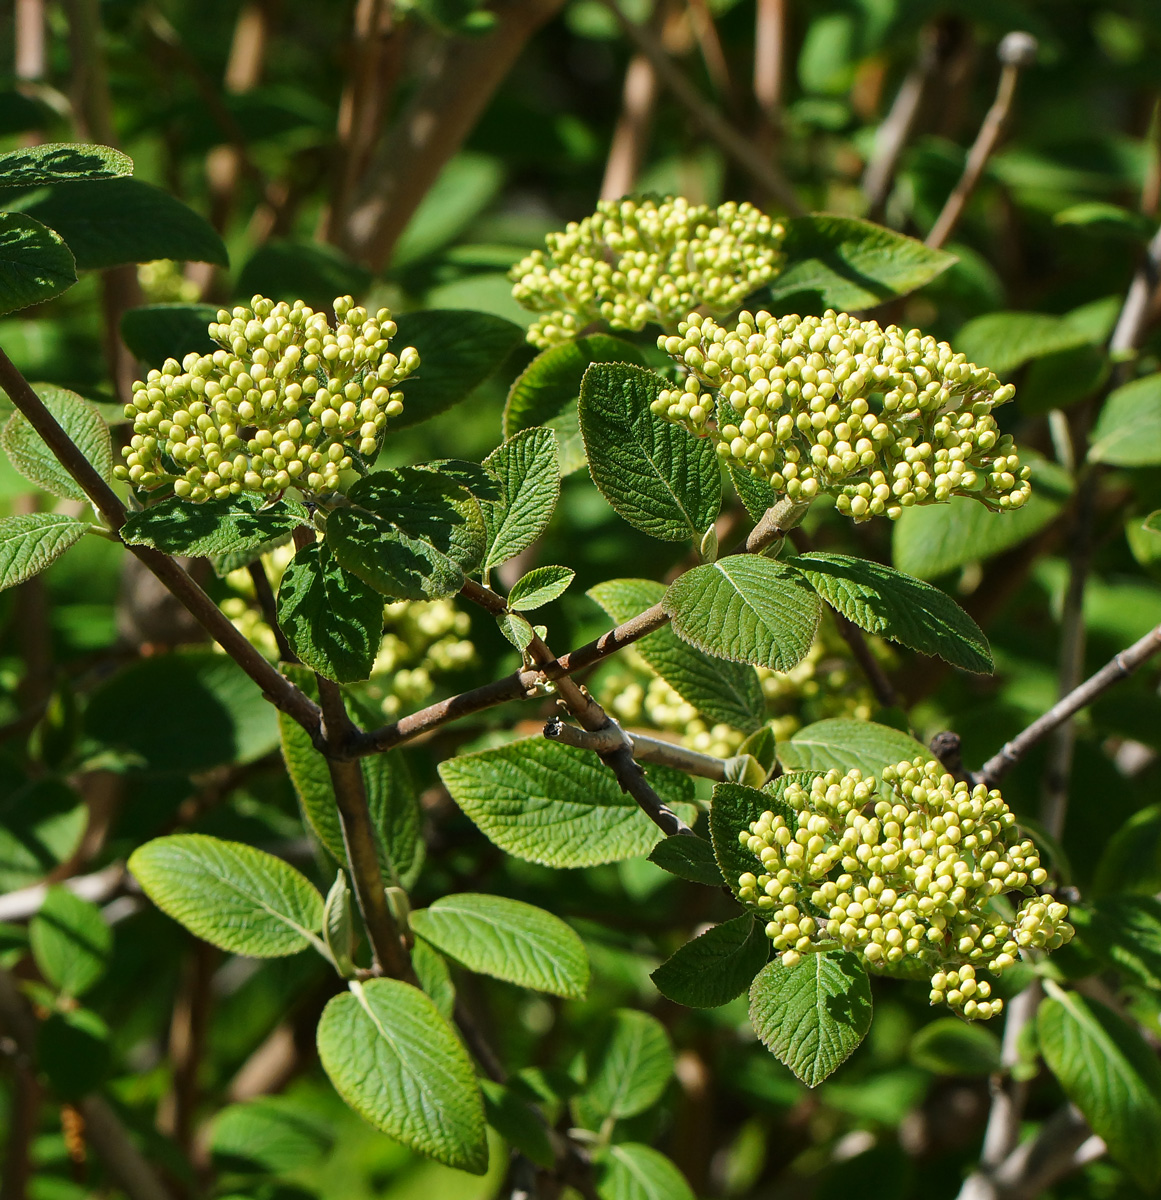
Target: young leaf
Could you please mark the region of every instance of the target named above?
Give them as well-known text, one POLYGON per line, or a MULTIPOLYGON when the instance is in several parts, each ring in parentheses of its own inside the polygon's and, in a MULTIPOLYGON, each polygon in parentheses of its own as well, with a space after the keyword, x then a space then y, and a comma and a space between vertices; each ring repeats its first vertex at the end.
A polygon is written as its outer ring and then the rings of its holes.
POLYGON ((200 938, 229 952, 259 958, 296 954, 313 943, 323 921, 324 898, 304 876, 281 859, 249 846, 198 834, 183 834, 154 839, 135 850, 127 865, 151 901, 200 938))
POLYGON ((878 776, 884 766, 920 756, 926 759, 932 759, 932 753, 922 744, 901 731, 875 723, 847 718, 830 718, 807 726, 800 730, 787 742, 779 743, 778 758, 785 770, 824 771, 835 767, 845 772, 853 768, 878 776))
POLYGON ((536 1164, 550 1170, 554 1166, 555 1158, 544 1120, 534 1109, 510 1088, 489 1080, 480 1080, 487 1123, 509 1143, 536 1164))
POLYGON ((649 406, 668 385, 661 377, 646 369, 624 365, 597 364, 587 369, 582 382, 579 407, 581 428, 592 479, 613 508, 630 524, 653 537, 667 541, 699 540, 720 511, 721 479, 717 458, 709 439, 697 439, 682 428, 652 413, 649 406))
POLYGON ((459 893, 438 899, 428 908, 411 912, 411 928, 423 939, 471 970, 521 986, 569 998, 583 998, 589 982, 589 964, 581 938, 559 918, 529 904, 499 896, 459 893))
POLYGON ((545 566, 534 569, 526 574, 513 585, 508 596, 509 608, 521 612, 532 611, 556 599, 565 592, 575 577, 575 572, 568 568, 557 566, 545 566))
POLYGON ((112 932, 97 906, 59 885, 48 890, 41 908, 29 923, 29 943, 38 968, 47 982, 68 997, 79 998, 102 978, 107 968, 112 948, 112 932))
POLYGON ((217 321, 217 305, 165 303, 140 306, 126 311, 121 318, 121 338, 136 358, 158 369, 171 357, 179 362, 189 353, 208 354, 218 347, 208 333, 208 324, 217 321))
POLYGON ((277 620, 298 657, 308 667, 337 682, 348 683, 369 678, 383 635, 383 597, 379 592, 337 564, 326 544, 312 543, 299 550, 281 578, 277 599, 277 620))
MULTIPOLYGON (((619 788, 612 773, 590 752, 552 742, 538 736, 484 751, 448 759, 439 765, 440 777, 461 809, 497 847, 517 857, 552 867, 591 866, 647 854, 660 838, 660 831, 619 788)), ((696 816, 692 784, 684 773, 651 766, 645 772, 662 799, 688 822, 696 816)))
POLYGON ((85 534, 88 529, 87 523, 62 514, 36 513, 0 518, 0 591, 14 586, 34 576, 46 568, 85 534))
POLYGON ((351 507, 341 507, 329 515, 325 536, 338 564, 384 594, 401 599, 430 599, 454 594, 463 586, 464 574, 479 563, 484 548, 484 527, 479 504, 468 491, 433 471, 407 467, 377 472, 358 481, 347 491, 351 507))
POLYGON ((918 1031, 911 1041, 910 1058, 915 1065, 939 1075, 966 1076, 987 1076, 1001 1069, 1001 1045, 996 1035, 979 1023, 969 1023, 954 1017, 944 1017, 931 1022, 918 1031))
POLYGON ((665 594, 664 603, 679 637, 715 657, 760 665, 782 672, 791 670, 805 657, 814 639, 821 613, 819 598, 800 573, 784 564, 757 555, 731 555, 714 563, 698 567, 679 576, 665 594))
POLYGON ((518 650, 522 653, 530 646, 535 635, 535 631, 527 619, 517 613, 503 613, 496 616, 497 625, 505 638, 518 650))
POLYGON ((64 292, 76 282, 76 268, 72 252, 57 233, 40 222, 20 213, 0 212, 0 314, 12 312, 50 299, 64 292))
POLYGON ((1037 1014, 1037 1034, 1042 1055, 1069 1099, 1081 1110, 1095 1133, 1104 1139, 1110 1154, 1145 1190, 1153 1190, 1161 1179, 1161 1069, 1153 1052, 1134 1029, 1101 1003, 1061 989, 1050 981, 1044 985, 1048 993, 1037 1014))
POLYGON ((857 954, 832 951, 805 955, 796 966, 787 968, 779 957, 762 969, 750 989, 750 1020, 758 1036, 771 1052, 809 1087, 814 1088, 836 1070, 861 1042, 871 1024, 872 1004, 869 980, 857 954))
POLYGON ((487 547, 484 563, 484 571, 489 571, 531 546, 547 527, 559 497, 560 477, 556 436, 551 430, 529 429, 513 436, 487 457, 484 464, 500 479, 503 490, 503 500, 483 507, 487 547))
POLYGON ((688 1182, 674 1163, 662 1153, 643 1143, 621 1142, 609 1146, 594 1157, 596 1193, 601 1200, 694 1200, 694 1194, 688 1182))
POLYGON ((1138 379, 1115 390, 1106 400, 1090 438, 1089 458, 1094 461, 1125 467, 1154 466, 1161 463, 1161 372, 1138 379))
POLYGON ((304 506, 281 500, 265 505, 263 498, 244 493, 239 495, 195 504, 177 497, 171 497, 138 512, 130 512, 121 531, 121 538, 125 543, 151 546, 168 554, 195 557, 246 553, 287 536, 299 527, 310 524, 310 515, 304 506))
POLYGON ((233 1104, 221 1110, 214 1119, 210 1139, 210 1150, 215 1167, 222 1172, 278 1174, 312 1166, 323 1160, 333 1147, 335 1138, 330 1126, 304 1105, 279 1097, 262 1097, 245 1103, 233 1104))
MULTIPOLYGON (((636 643, 636 649, 652 669, 702 714, 715 723, 724 723, 747 732, 758 728, 765 718, 765 700, 757 673, 748 665, 713 658, 685 642, 667 625, 636 643)), ((615 622, 624 622, 662 600, 666 590, 664 585, 651 580, 619 579, 595 585, 587 594, 599 603, 615 622)))
POLYGON ((26 187, 83 180, 107 180, 133 175, 133 160, 121 151, 107 146, 92 144, 46 143, 0 154, 0 187, 26 187))
MULTIPOLYGON (((60 463, 23 414, 17 410, 9 417, 0 436, 0 441, 16 469, 34 484, 59 497, 83 501, 87 499, 85 492, 60 463)), ((39 397, 65 431, 101 476, 107 480, 112 478, 113 454, 109 429, 102 416, 94 407, 72 392, 49 385, 40 384, 35 389, 39 397)))
POLYGON ((362 984, 352 981, 348 992, 330 999, 318 1025, 317 1042, 321 1062, 339 1095, 365 1120, 413 1150, 458 1169, 483 1174, 489 1162, 483 1105, 470 1060, 460 1041, 429 998, 412 985, 391 979, 375 979, 362 984))
POLYGON ((614 1013, 612 1027, 601 1039, 595 1060, 591 1065, 587 1086, 579 1099, 586 1117, 619 1120, 643 1112, 660 1098, 673 1073, 674 1052, 668 1033, 658 1020, 643 1012, 621 1008, 614 1013))
POLYGON ((325 900, 322 929, 324 942, 330 952, 340 973, 348 979, 354 975, 354 966, 351 957, 353 942, 352 896, 345 874, 341 868, 325 900))
POLYGON ((671 1000, 689 1007, 708 1008, 726 1004, 748 988, 769 957, 770 945, 762 923, 747 913, 711 929, 688 942, 652 973, 651 977, 660 992, 671 1000))
POLYGON ((428 419, 465 399, 494 373, 524 337, 523 330, 512 322, 489 313, 454 310, 428 310, 399 314, 394 319, 399 329, 391 346, 414 346, 420 354, 421 367, 404 385, 404 412, 392 421, 392 429, 399 429, 428 419))
POLYGON ((104 181, 82 181, 54 187, 42 198, 35 199, 24 212, 60 234, 72 252, 79 269, 103 269, 123 264, 168 259, 229 265, 228 253, 220 237, 203 217, 164 191, 134 178, 123 178, 104 181))
POLYGON ((999 311, 977 317, 962 326, 954 339, 955 350, 965 353, 969 361, 989 368, 1001 377, 1007 377, 1029 361, 1088 344, 1091 340, 1085 330, 1060 316, 1034 312, 1011 312, 999 311))
POLYGON ((824 600, 854 624, 926 654, 940 656, 953 665, 978 673, 991 673, 995 667, 985 635, 961 607, 939 589, 876 562, 843 555, 814 552, 795 557, 794 567, 803 573, 824 600))
MULTIPOLYGON (((920 242, 867 221, 828 214, 816 214, 787 220, 783 249, 787 259, 783 270, 770 286, 770 295, 775 304, 803 293, 814 293, 810 307, 820 313, 829 308, 841 312, 852 312, 873 307, 896 296, 904 295, 926 284, 957 261, 953 254, 927 248, 920 242)), ((803 311, 801 306, 790 311, 803 311)))
POLYGON ((649 860, 666 871, 683 879, 709 886, 721 887, 724 882, 713 852, 712 844, 703 838, 686 835, 675 835, 661 839, 648 856, 649 860))
POLYGON ((715 785, 710 815, 710 829, 715 856, 721 874, 736 899, 743 903, 738 895, 739 879, 743 873, 755 871, 758 861, 752 853, 739 842, 739 835, 768 811, 782 816, 792 830, 797 829, 797 814, 783 799, 786 786, 795 776, 782 775, 761 791, 743 784, 728 782, 715 785))

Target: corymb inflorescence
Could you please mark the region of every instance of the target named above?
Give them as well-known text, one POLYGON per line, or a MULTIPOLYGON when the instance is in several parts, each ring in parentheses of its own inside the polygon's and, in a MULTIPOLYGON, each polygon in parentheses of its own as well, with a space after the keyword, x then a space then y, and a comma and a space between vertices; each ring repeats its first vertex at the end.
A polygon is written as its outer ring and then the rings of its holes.
POLYGON ((679 196, 655 200, 647 198, 600 202, 594 215, 569 224, 563 232, 547 235, 545 251, 535 251, 512 268, 513 296, 524 308, 547 314, 529 328, 528 341, 543 348, 569 341, 594 323, 617 330, 639 330, 650 322, 671 330, 691 311, 702 306, 721 315, 736 309, 749 294, 770 281, 781 267, 784 227, 748 203, 727 203, 715 208, 691 204, 679 196))
POLYGON ((981 967, 997 975, 1012 965, 1023 948, 1054 950, 1072 938, 1067 906, 1035 891, 1048 880, 1033 843, 1022 836, 999 791, 954 781, 939 764, 919 758, 882 769, 880 782, 857 771, 832 770, 807 782, 789 781, 783 797, 794 819, 769 811, 739 833, 739 843, 754 854, 762 866, 739 878, 739 896, 767 915, 766 933, 789 967, 805 954, 832 949, 860 952, 869 966, 884 968, 912 961, 931 972, 931 1003, 945 1003, 970 1019, 991 1017, 1002 1009, 1002 1000, 991 998, 990 984, 975 974, 981 967))
POLYGON ((247 491, 272 495, 292 486, 316 493, 336 490, 341 472, 377 453, 386 423, 404 410, 398 385, 419 366, 419 354, 411 346, 393 354, 388 345, 398 330, 387 309, 370 314, 346 296, 333 302, 339 325, 332 330, 326 316, 297 301, 292 305, 255 296, 249 306, 220 311, 208 332, 221 348, 208 355, 190 353, 181 364, 172 359, 133 386, 133 401, 125 410, 134 423, 132 440, 123 452, 126 461, 114 473, 146 491, 171 483, 175 494, 197 502, 247 491))
POLYGON ((822 318, 743 313, 731 328, 694 313, 681 322, 677 335, 659 337, 658 345, 689 371, 683 386, 661 392, 652 411, 700 436, 712 437, 720 457, 769 481, 776 491, 798 501, 832 493, 839 511, 861 521, 880 514, 896 520, 908 506, 945 501, 956 495, 972 496, 998 511, 1020 508, 1030 495, 1029 468, 1021 465, 1012 437, 1000 433, 991 410, 1013 399, 1014 389, 933 337, 829 311, 822 318))

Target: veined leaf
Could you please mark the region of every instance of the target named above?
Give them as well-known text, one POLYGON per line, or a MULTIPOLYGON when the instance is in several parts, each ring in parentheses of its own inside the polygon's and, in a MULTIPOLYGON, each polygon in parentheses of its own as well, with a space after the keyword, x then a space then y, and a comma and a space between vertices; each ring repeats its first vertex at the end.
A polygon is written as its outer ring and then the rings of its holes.
POLYGON ((1161 464, 1161 372, 1138 379, 1115 390, 1106 400, 1090 438, 1089 459, 1126 468, 1161 464))
POLYGON ((868 977, 857 954, 835 951, 807 954, 795 967, 786 967, 780 957, 769 963, 754 980, 750 993, 750 1019, 756 1033, 769 1050, 805 1084, 813 1088, 830 1075, 849 1057, 871 1026, 872 1002, 868 977))
POLYGON ((822 613, 818 597, 800 573, 786 565, 758 555, 732 555, 681 574, 665 594, 664 605, 679 636, 705 652, 721 658, 765 666, 777 671, 789 671, 808 654, 822 613))
MULTIPOLYGON (((493 843, 516 857, 554 867, 590 866, 647 854, 661 836, 659 828, 619 788, 612 773, 592 753, 536 737, 443 761, 438 773, 458 805, 493 843)), ((692 785, 687 776, 665 768, 649 767, 645 773, 663 800, 688 822, 696 817, 692 785)))
POLYGON ((1084 940, 1095 952, 1152 989, 1161 990, 1161 902, 1151 896, 1115 895, 1098 901, 1088 918, 1082 922, 1080 918, 1083 909, 1078 910, 1074 922, 1084 935, 1084 940))
MULTIPOLYGON (((15 410, 4 426, 0 441, 16 469, 34 484, 59 497, 83 501, 87 499, 85 492, 61 464, 24 415, 15 410)), ((107 480, 112 479, 113 455, 109 428, 100 413, 90 404, 70 391, 50 385, 40 384, 34 389, 45 406, 101 476, 107 480)))
POLYGON ((976 673, 990 673, 994 666, 986 637, 967 613, 940 589, 875 562, 842 555, 815 552, 794 559, 794 567, 803 573, 823 599, 850 621, 870 632, 882 635, 920 652, 941 657, 951 664, 976 673))
POLYGON ((279 1174, 318 1163, 331 1151, 335 1138, 329 1126, 301 1103, 288 1102, 284 1097, 261 1097, 244 1103, 232 1104, 220 1111, 213 1120, 210 1149, 216 1167, 227 1172, 279 1174))
POLYGON ((116 149, 98 144, 46 143, 0 154, 0 187, 25 187, 83 180, 106 180, 132 175, 134 167, 131 157, 116 149))
POLYGON ((805 781, 803 776, 782 775, 761 790, 738 783, 721 783, 714 786, 710 817, 710 827, 715 857, 721 874, 736 899, 744 903, 738 893, 740 876, 747 872, 755 873, 760 861, 739 841, 740 834, 767 811, 783 817, 792 830, 797 830, 797 814, 783 799, 785 789, 792 780, 805 781))
POLYGON ((812 306, 819 314, 827 308, 849 312, 870 308, 896 296, 904 295, 926 284, 957 261, 953 254, 925 247, 921 242, 864 220, 828 214, 814 214, 787 220, 783 249, 786 255, 785 267, 770 286, 771 298, 777 303, 805 293, 815 293, 812 306))
POLYGON ((575 577, 575 571, 561 566, 546 566, 533 569, 516 582, 511 589, 508 596, 509 607, 518 612, 532 611, 556 599, 565 592, 575 577))
POLYGON ((43 879, 56 867, 74 854, 82 841, 87 823, 88 810, 74 790, 58 779, 43 777, 25 782, 5 779, 6 787, 0 790, 0 890, 9 891, 35 884, 43 879))
POLYGON ((1037 1012, 1037 1035, 1042 1055, 1069 1099, 1081 1110, 1095 1133, 1104 1139, 1110 1154, 1144 1188, 1151 1191, 1161 1179, 1161 1068, 1154 1054, 1135 1030, 1103 1004, 1063 990, 1049 980, 1045 985, 1048 995, 1037 1012))
POLYGON ((535 636, 535 632, 530 622, 524 617, 518 613, 501 613, 496 615, 496 622, 503 636, 518 650, 522 653, 530 646, 535 636))
POLYGON ((34 576, 46 568, 86 533, 88 527, 87 523, 62 514, 36 513, 0 518, 0 590, 10 588, 34 576))
POLYGON ((700 439, 650 411, 650 405, 668 385, 661 377, 645 369, 624 365, 596 364, 586 371, 582 383, 579 408, 581 428, 593 481, 614 509, 635 528, 662 540, 700 539, 720 511, 721 478, 716 455, 708 439, 700 439))
POLYGON ((728 470, 736 491, 752 521, 756 523, 762 518, 767 510, 778 502, 780 498, 778 494, 769 482, 757 476, 743 467, 728 463, 728 470))
POLYGON ((1007 377, 1029 361, 1088 344, 1091 340, 1084 329, 1069 322, 1066 317, 1036 312, 992 312, 973 319, 962 326, 953 339, 955 349, 965 354, 970 362, 989 368, 1001 377, 1007 377))
POLYGON ((312 543, 299 550, 283 574, 277 597, 277 620, 298 657, 306 666, 335 681, 348 683, 369 678, 382 639, 383 623, 383 595, 337 564, 325 543, 312 543))
POLYGON ((748 912, 741 916, 716 926, 688 942, 652 973, 651 977, 660 992, 671 1000, 689 1007, 708 1008, 726 1004, 747 989, 768 960, 770 945, 762 923, 748 912))
POLYGON ((281 859, 249 846, 198 834, 183 834, 155 839, 138 848, 129 859, 129 868, 152 902, 200 938, 229 952, 260 958, 293 955, 315 942, 323 921, 323 897, 303 875, 281 859))
POLYGON ((986 1076, 1001 1069, 1001 1045, 998 1037, 979 1022, 966 1022, 955 1017, 944 1017, 931 1022, 917 1032, 910 1044, 910 1058, 915 1065, 940 1075, 967 1076, 986 1076))
POLYGON ((161 368, 166 359, 172 358, 179 362, 189 353, 208 354, 218 347, 208 333, 208 324, 217 321, 218 306, 196 303, 165 303, 140 306, 126 311, 121 318, 121 337, 135 357, 154 367, 161 368))
POLYGON ((47 982, 69 997, 76 998, 84 994, 105 974, 112 948, 112 932, 97 906, 58 885, 48 890, 41 908, 29 923, 29 943, 37 966, 47 982))
POLYGON ((535 1110, 509 1087, 489 1080, 480 1080, 487 1121, 505 1140, 535 1163, 550 1170, 556 1161, 545 1123, 535 1110))
POLYGON ((393 979, 373 979, 364 984, 350 982, 350 991, 330 999, 318 1025, 317 1040, 321 1063, 341 1097, 368 1122, 415 1151, 457 1168, 483 1175, 488 1161, 483 1104, 468 1054, 430 998, 413 986, 393 979))
POLYGON ((891 727, 848 718, 831 718, 811 724, 798 731, 788 742, 779 743, 778 758, 785 770, 825 771, 835 767, 844 771, 856 768, 879 777, 883 767, 920 756, 929 760, 933 757, 929 749, 908 735, 891 727))
POLYGON ((587 1118, 619 1120, 643 1112, 660 1098, 673 1073, 674 1051, 668 1034, 658 1020, 643 1012, 621 1008, 614 1013, 612 1027, 601 1039, 595 1060, 590 1068, 587 1086, 579 1099, 579 1106, 587 1118))
POLYGON ((212 499, 195 504, 175 496, 128 515, 120 534, 126 544, 147 545, 171 555, 198 557, 245 553, 287 536, 299 527, 310 524, 310 515, 304 506, 281 500, 265 505, 261 497, 245 493, 223 499, 212 499))
POLYGON ((411 912, 410 923, 416 933, 445 954, 477 973, 487 974, 521 986, 569 998, 583 998, 589 982, 589 964, 581 938, 559 918, 532 905, 499 896, 459 893, 437 899, 429 908, 411 912))
POLYGON ((21 213, 0 212, 0 314, 15 311, 50 299, 64 292, 76 282, 76 268, 72 252, 59 235, 43 223, 21 213))
MULTIPOLYGON (((756 672, 748 665, 713 658, 683 640, 667 625, 637 642, 634 646, 649 666, 688 702, 714 723, 725 723, 748 732, 759 727, 765 718, 765 699, 756 672)), ((600 604, 615 622, 623 623, 662 600, 666 590, 663 584, 643 579, 608 580, 591 588, 587 594, 600 604)))
POLYGON ((649 860, 669 873, 689 881, 711 886, 721 887, 724 881, 714 855, 712 844, 703 838, 686 835, 675 835, 661 839, 649 854, 649 860))
POLYGON ((694 1200, 694 1194, 687 1181, 675 1164, 660 1152, 645 1144, 630 1142, 621 1142, 609 1146, 595 1157, 595 1186, 600 1200, 694 1200))
POLYGON ((559 498, 560 476, 556 435, 549 429, 529 429, 516 434, 489 455, 484 464, 499 478, 503 491, 503 499, 483 507, 487 547, 483 568, 487 571, 515 556, 532 545, 547 527, 559 498))

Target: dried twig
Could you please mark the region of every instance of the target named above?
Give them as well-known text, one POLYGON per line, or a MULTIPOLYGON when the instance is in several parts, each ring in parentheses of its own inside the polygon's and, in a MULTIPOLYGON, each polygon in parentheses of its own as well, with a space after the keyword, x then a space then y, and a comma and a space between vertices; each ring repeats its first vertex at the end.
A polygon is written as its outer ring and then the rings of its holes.
POLYGON ((629 731, 618 731, 612 728, 591 733, 567 724, 555 717, 545 724, 543 732, 547 739, 601 754, 616 749, 622 744, 621 733, 628 738, 632 746, 634 756, 638 761, 668 766, 698 776, 721 782, 726 779, 727 760, 695 751, 674 743, 629 731))

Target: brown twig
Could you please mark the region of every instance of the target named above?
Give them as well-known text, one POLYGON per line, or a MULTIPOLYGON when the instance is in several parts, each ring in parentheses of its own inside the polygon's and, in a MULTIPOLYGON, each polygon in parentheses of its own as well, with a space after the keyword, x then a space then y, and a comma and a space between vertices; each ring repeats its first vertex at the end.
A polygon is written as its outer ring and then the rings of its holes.
POLYGON ((14 15, 14 73, 18 81, 27 82, 41 81, 44 77, 46 63, 45 48, 45 17, 43 0, 16 0, 14 15))
POLYGON ((263 563, 260 558, 248 565, 248 570, 255 592, 255 598, 265 621, 275 637, 281 661, 294 664, 299 661, 277 620, 277 602, 263 563))
POLYGON ((753 92, 760 119, 755 140, 760 153, 771 159, 782 129, 782 101, 786 36, 786 0, 757 0, 755 15, 755 32, 753 74, 753 92))
POLYGON ((1150 320, 1153 301, 1161 281, 1161 227, 1150 242, 1147 252, 1132 281, 1109 344, 1110 355, 1115 359, 1122 358, 1132 353, 1139 345, 1150 320))
MULTIPOLYGON (((622 731, 632 745, 634 757, 640 761, 668 766, 691 774, 720 782, 726 779, 727 760, 688 749, 681 745, 629 731, 622 731)), ((616 749, 622 744, 621 735, 614 729, 592 732, 568 725, 555 716, 545 724, 543 734, 547 739, 601 754, 616 749)))
POLYGON ((1032 35, 1022 32, 1011 32, 1003 38, 997 51, 1002 68, 995 98, 987 113, 969 153, 960 179, 947 200, 925 242, 929 247, 939 248, 944 245, 959 222, 968 200, 978 184, 988 161, 995 150, 1011 111, 1021 71, 1035 62, 1039 44, 1032 35))
POLYGON ((193 939, 171 1017, 169 1036, 169 1055, 173 1075, 172 1090, 163 1097, 158 1107, 157 1124, 160 1131, 172 1138, 188 1157, 193 1148, 194 1122, 200 1096, 200 1078, 213 998, 212 981, 219 954, 209 943, 193 939))
POLYGON ((601 200, 616 200, 632 191, 644 162, 658 91, 657 76, 647 57, 637 52, 629 59, 622 91, 622 105, 610 146, 600 191, 601 200))
POLYGON ((728 64, 711 10, 706 0, 687 0, 690 22, 708 75, 719 97, 729 110, 736 108, 737 99, 728 64))
POLYGON ((711 104, 706 100, 667 53, 660 40, 648 27, 629 20, 621 10, 616 0, 600 0, 610 11, 631 43, 648 59, 657 75, 693 120, 740 167, 793 215, 801 214, 803 209, 789 184, 775 167, 756 150, 749 138, 740 132, 711 104))

